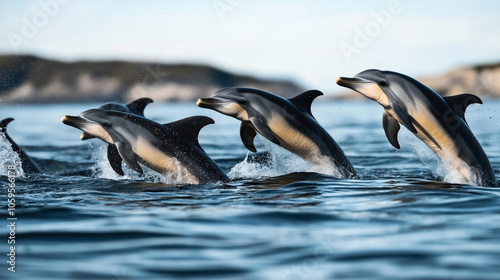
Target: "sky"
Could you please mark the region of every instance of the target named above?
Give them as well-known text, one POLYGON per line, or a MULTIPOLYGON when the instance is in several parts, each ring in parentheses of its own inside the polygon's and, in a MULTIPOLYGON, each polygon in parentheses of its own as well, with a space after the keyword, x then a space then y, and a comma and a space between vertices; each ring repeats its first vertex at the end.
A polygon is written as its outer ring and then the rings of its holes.
POLYGON ((397 71, 416 77, 440 74, 457 67, 500 62, 500 1, 476 0, 433 1, 385 0, 364 1, 232 0, 154 1, 91 1, 67 0, 11 1, 1 0, 0 5, 0 54, 28 54, 65 61, 88 60, 121 60, 175 63, 204 63, 232 72, 270 79, 278 78, 291 79, 305 87, 318 89, 330 93, 343 92, 334 82, 338 76, 350 76, 369 68, 397 71))

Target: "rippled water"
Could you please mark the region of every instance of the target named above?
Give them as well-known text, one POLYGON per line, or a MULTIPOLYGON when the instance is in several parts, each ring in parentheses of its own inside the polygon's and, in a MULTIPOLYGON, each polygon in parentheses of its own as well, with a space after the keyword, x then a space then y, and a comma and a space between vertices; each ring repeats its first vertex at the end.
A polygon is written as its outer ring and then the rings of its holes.
MULTIPOLYGON (((177 186, 152 171, 140 176, 129 170, 124 178, 113 174, 105 159, 104 146, 97 140, 79 141, 79 131, 61 124, 60 119, 64 114, 76 114, 95 105, 0 106, 0 118, 13 117, 17 119, 9 125, 9 134, 42 166, 43 174, 17 178, 16 273, 7 271, 7 227, 1 226, 2 279, 348 279, 500 279, 500 190, 439 182, 443 173, 436 157, 410 133, 402 129, 400 137, 401 151, 396 151, 386 140, 381 124, 382 108, 374 103, 316 102, 313 107, 314 115, 340 145, 360 174, 360 180, 342 180, 308 171, 308 164, 260 138, 257 155, 248 154, 239 138, 239 123, 231 118, 188 104, 151 104, 145 111, 146 116, 160 122, 168 122, 192 115, 207 115, 215 119, 216 124, 205 127, 200 134, 201 145, 235 181, 224 185, 177 186)), ((472 105, 468 110, 468 122, 487 153, 497 174, 500 170, 500 102, 487 100, 484 105, 472 105)), ((2 207, 2 217, 7 217, 7 176, 0 176, 2 207)), ((2 164, 9 157, 2 152, 2 164)))

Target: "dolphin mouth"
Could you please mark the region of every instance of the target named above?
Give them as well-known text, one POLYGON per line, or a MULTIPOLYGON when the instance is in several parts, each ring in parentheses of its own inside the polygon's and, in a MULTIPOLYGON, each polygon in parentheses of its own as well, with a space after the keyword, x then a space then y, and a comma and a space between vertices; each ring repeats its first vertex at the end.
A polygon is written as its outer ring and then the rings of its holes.
POLYGON ((74 127, 78 129, 80 129, 84 126, 89 123, 89 120, 86 119, 79 116, 75 116, 65 115, 61 120, 63 124, 74 127))
POLYGON ((196 105, 202 108, 207 108, 211 109, 224 104, 228 103, 228 100, 220 98, 215 97, 212 97, 208 98, 201 98, 197 101, 196 105))
POLYGON ((370 83, 374 83, 374 81, 369 80, 361 78, 353 77, 354 78, 344 77, 339 77, 336 81, 336 83, 340 86, 347 87, 353 89, 357 86, 355 85, 370 83))

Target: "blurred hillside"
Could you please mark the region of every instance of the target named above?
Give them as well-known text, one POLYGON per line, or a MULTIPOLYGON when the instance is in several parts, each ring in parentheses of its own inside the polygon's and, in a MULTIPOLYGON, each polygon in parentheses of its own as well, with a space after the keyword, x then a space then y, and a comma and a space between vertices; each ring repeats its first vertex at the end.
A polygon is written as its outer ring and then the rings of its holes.
MULTIPOLYGON (((494 64, 487 64, 458 68, 441 75, 418 78, 416 79, 424 84, 438 93, 443 96, 455 95, 463 93, 471 93, 483 98, 500 98, 500 63, 496 63, 494 64)), ((356 93, 351 90, 347 90, 337 97, 339 99, 365 99, 362 95, 356 93)))
POLYGON ((68 102, 101 102, 118 101, 125 102, 146 96, 153 98, 156 102, 167 101, 194 101, 201 97, 208 97, 220 88, 238 86, 259 88, 268 91, 287 97, 293 96, 303 91, 300 86, 290 81, 282 80, 264 80, 253 77, 229 73, 206 65, 166 64, 115 61, 105 62, 92 62, 86 61, 67 63, 30 56, 0 56, 0 103, 24 102, 37 103, 68 102))

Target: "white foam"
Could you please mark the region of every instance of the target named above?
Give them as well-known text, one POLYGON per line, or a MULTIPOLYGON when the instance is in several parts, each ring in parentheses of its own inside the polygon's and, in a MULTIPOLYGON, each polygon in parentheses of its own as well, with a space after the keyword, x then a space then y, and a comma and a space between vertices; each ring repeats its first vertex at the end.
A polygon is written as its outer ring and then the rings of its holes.
POLYGON ((8 141, 3 133, 0 133, 0 176, 8 176, 10 170, 12 175, 12 171, 14 171, 16 177, 24 177, 24 173, 19 155, 13 151, 11 143, 8 141), (9 166, 15 166, 15 169, 9 169, 9 166))
POLYGON ((411 133, 405 131, 400 134, 401 143, 404 143, 412 148, 416 152, 420 159, 432 172, 436 176, 445 182, 459 184, 469 184, 480 185, 479 179, 465 163, 456 161, 460 159, 449 160, 445 159, 441 159, 426 145, 411 133), (462 166, 461 171, 469 173, 464 175, 456 168, 461 164, 462 166), (453 165, 444 163, 446 162, 453 163, 453 165))
POLYGON ((256 143, 261 143, 270 154, 269 160, 265 162, 254 162, 249 160, 249 152, 244 160, 233 167, 227 175, 232 179, 259 179, 278 176, 295 172, 316 172, 335 176, 339 176, 339 173, 327 157, 321 158, 322 165, 317 165, 305 160, 283 148, 264 139, 263 140, 259 134, 255 139, 256 143))
POLYGON ((155 183, 176 184, 182 183, 180 179, 174 178, 169 177, 169 178, 148 168, 144 166, 141 166, 144 172, 141 174, 129 168, 126 164, 122 164, 122 168, 125 174, 122 176, 116 173, 112 168, 108 160, 107 155, 107 148, 108 144, 101 142, 97 143, 93 143, 94 151, 92 155, 92 160, 96 162, 93 168, 93 172, 95 177, 114 180, 142 180, 155 183))

